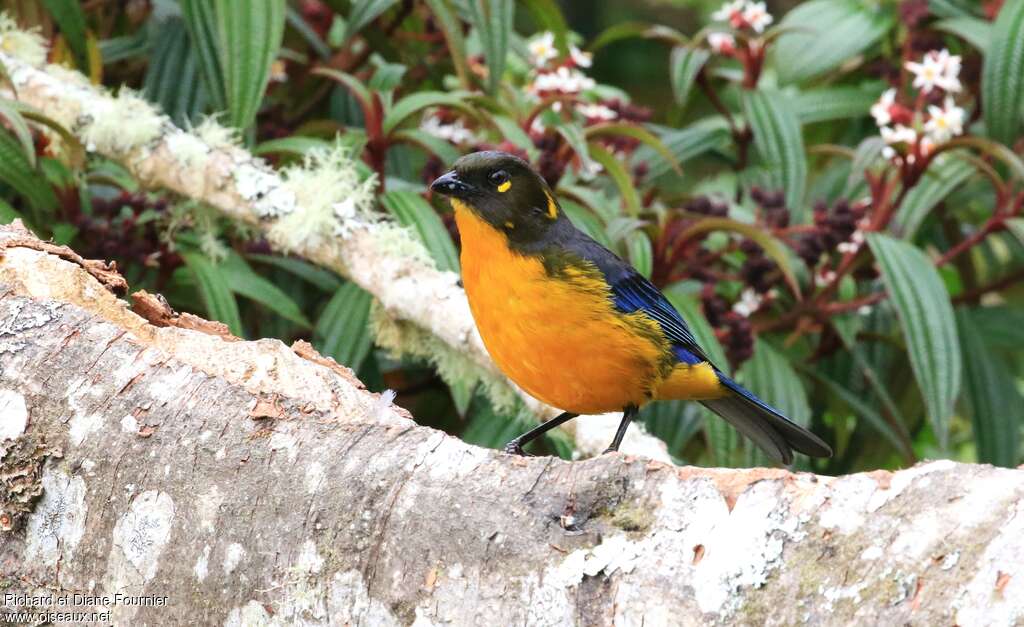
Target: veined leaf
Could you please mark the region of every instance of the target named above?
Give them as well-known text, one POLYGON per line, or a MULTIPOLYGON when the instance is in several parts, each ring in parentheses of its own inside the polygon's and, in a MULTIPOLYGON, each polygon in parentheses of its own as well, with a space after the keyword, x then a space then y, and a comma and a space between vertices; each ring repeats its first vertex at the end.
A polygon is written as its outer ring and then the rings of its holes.
POLYGON ((6 132, 0 130, 0 180, 8 184, 17 192, 26 198, 35 209, 41 211, 51 210, 57 206, 58 200, 52 188, 41 173, 31 165, 20 142, 6 132))
POLYGON ((385 134, 389 134, 401 123, 416 112, 429 107, 442 106, 458 109, 471 115, 475 113, 466 99, 468 92, 444 92, 426 91, 411 94, 397 101, 391 109, 385 113, 382 129, 385 134))
POLYGON ((352 3, 352 8, 347 21, 345 32, 342 42, 345 42, 394 5, 398 0, 357 0, 352 3))
POLYGON ((616 185, 623 199, 628 215, 639 216, 641 205, 639 195, 633 183, 632 178, 618 159, 602 146, 596 143, 588 143, 588 154, 605 169, 616 185))
POLYGON ((217 270, 223 275, 232 292, 256 302, 284 318, 301 326, 307 328, 311 327, 309 320, 305 317, 300 308, 289 295, 279 288, 274 283, 254 272, 244 259, 232 250, 225 260, 216 266, 217 270))
POLYGON ((195 119, 205 106, 207 95, 199 76, 199 62, 186 30, 184 21, 179 18, 169 18, 161 22, 156 34, 153 50, 144 80, 143 89, 147 99, 156 103, 179 125, 195 119))
POLYGON ((954 190, 971 177, 977 171, 970 162, 955 158, 955 154, 948 154, 943 158, 933 160, 925 174, 919 181, 906 195, 894 218, 896 224, 908 241, 914 239, 919 228, 933 208, 954 190))
POLYGON ((499 115, 494 115, 489 118, 494 124, 503 138, 511 142, 519 148, 525 150, 532 158, 537 154, 537 149, 527 133, 513 120, 507 116, 499 115))
POLYGON ((287 7, 286 12, 286 22, 290 26, 306 40, 320 58, 325 58, 329 57, 331 53, 331 49, 298 11, 291 7, 287 7))
POLYGON ((800 291, 790 261, 790 257, 779 240, 761 227, 727 218, 713 217, 699 218, 695 223, 679 235, 679 241, 685 241, 706 232, 721 230, 735 232, 752 240, 762 248, 767 256, 779 266, 785 280, 795 295, 799 298, 800 291))
POLYGON ((381 196, 381 204, 390 211, 400 223, 415 230, 436 262, 439 269, 459 273, 458 256, 451 238, 433 207, 417 194, 409 191, 392 191, 381 196))
POLYGON ((803 91, 794 96, 791 101, 801 123, 805 124, 826 121, 840 120, 868 116, 871 107, 878 99, 882 92, 881 85, 875 85, 876 88, 869 89, 848 86, 838 87, 825 87, 803 91))
POLYGON ((90 75, 90 63, 89 58, 87 28, 84 14, 80 2, 75 0, 42 0, 54 20, 60 28, 62 34, 67 42, 75 61, 76 66, 86 75, 90 75))
POLYGON ((392 138, 394 142, 404 142, 416 145, 437 156, 445 166, 449 166, 463 154, 459 149, 446 140, 419 129, 403 129, 393 133, 392 138))
POLYGON ((224 271, 199 252, 191 251, 182 251, 181 255, 186 265, 196 279, 197 285, 208 316, 212 319, 225 323, 233 335, 244 338, 244 334, 237 303, 224 271))
POLYGON ((928 0, 929 9, 934 15, 947 18, 978 16, 982 16, 982 8, 981 4, 975 0, 928 0))
POLYGON ((792 29, 780 36, 772 49, 773 67, 777 70, 780 82, 784 84, 804 81, 834 69, 876 43, 894 25, 893 12, 874 5, 856 0, 812 0, 799 4, 782 18, 779 27, 792 29))
POLYGON ((686 107, 695 78, 712 54, 708 50, 686 46, 680 46, 673 49, 670 58, 670 74, 673 93, 677 104, 682 107, 686 107))
POLYGON ((957 35, 982 52, 986 51, 991 40, 993 28, 990 22, 973 17, 961 16, 941 20, 933 24, 934 28, 957 35))
POLYGON ((705 417, 701 413, 703 409, 698 403, 677 400, 652 403, 644 407, 641 414, 647 432, 663 440, 666 444, 670 453, 678 459, 682 450, 694 436, 698 434, 704 426, 705 417))
POLYGON ((7 123, 23 147, 23 154, 30 167, 35 168, 37 163, 36 158, 36 150, 32 135, 27 123, 18 108, 16 102, 0 97, 0 115, 7 123))
POLYGON ((215 4, 210 0, 179 0, 184 20, 192 43, 198 56, 203 82, 214 107, 218 110, 227 110, 227 101, 225 75, 221 57, 218 29, 219 29, 215 4))
MULTIPOLYGON (((740 369, 738 374, 742 383, 795 422, 806 428, 811 420, 811 411, 805 387, 788 360, 767 342, 757 338, 753 356, 740 369)), ((764 466, 770 464, 767 455, 749 441, 746 451, 748 464, 752 466, 764 466)))
POLYGON ((487 87, 488 93, 494 94, 500 84, 505 67, 514 18, 515 5, 512 0, 468 0, 467 4, 471 21, 477 32, 484 50, 484 54, 488 70, 487 87))
POLYGON ((467 89, 472 86, 462 29, 462 25, 450 7, 448 0, 425 0, 425 4, 429 7, 431 12, 437 20, 437 24, 445 37, 448 51, 456 73, 462 86, 467 89))
POLYGON ((625 240, 629 261, 640 274, 649 279, 653 268, 653 249, 649 238, 645 232, 639 229, 634 229, 626 236, 625 240))
POLYGON ((971 418, 978 452, 978 461, 1008 467, 1015 467, 1019 460, 1020 423, 1024 410, 1024 400, 1017 388, 1009 366, 1003 357, 990 350, 983 340, 971 311, 962 308, 957 310, 957 320, 962 352, 964 356, 964 405, 971 418))
POLYGON ((687 38, 681 33, 676 30, 666 26, 637 22, 620 22, 606 29, 593 39, 588 48, 592 52, 617 41, 636 37, 661 40, 674 45, 683 45, 687 43, 687 38))
POLYGON ((317 320, 314 328, 313 343, 318 351, 357 372, 370 351, 372 343, 368 324, 372 296, 354 283, 348 282, 339 287, 327 304, 317 320))
POLYGON ((945 450, 948 446, 950 418, 961 385, 962 359, 952 307, 948 293, 934 265, 922 251, 912 245, 878 233, 874 233, 867 236, 869 245, 880 265, 884 282, 895 305, 906 342, 913 372, 921 390, 930 422, 941 448, 945 450))
POLYGON ((260 254, 251 254, 247 257, 252 260, 279 268, 286 271, 327 292, 335 292, 342 284, 342 280, 336 275, 330 271, 297 258, 260 254))
MULTIPOLYGON (((723 148, 730 142, 730 134, 725 122, 721 117, 716 116, 701 120, 681 130, 666 130, 658 133, 664 145, 674 157, 674 161, 680 165, 706 152, 723 148)), ((644 146, 636 152, 636 161, 646 161, 650 164, 649 175, 652 180, 669 172, 673 167, 672 162, 658 157, 658 153, 652 147, 644 146)))
POLYGON ((671 150, 656 136, 645 128, 636 124, 611 122, 611 123, 597 124, 584 128, 584 136, 589 140, 596 137, 620 135, 636 139, 652 149, 665 159, 678 174, 683 174, 679 164, 671 150))
POLYGON ((1006 224, 1008 230, 1024 245, 1024 218, 1013 218, 1006 220, 1006 224))
POLYGON ((240 129, 246 129, 252 124, 263 98, 270 74, 271 66, 280 48, 284 29, 285 0, 250 0, 244 3, 233 0, 214 0, 217 19, 218 49, 223 70, 228 113, 231 124, 240 129))
POLYGON ((805 220, 803 202, 807 176, 807 164, 805 150, 799 121, 793 110, 793 106, 780 92, 744 91, 743 98, 743 108, 748 121, 754 131, 754 145, 768 171, 773 186, 784 191, 787 205, 792 213, 792 222, 798 224, 805 220))
POLYGON ((1018 138, 1018 132, 1024 111, 1024 0, 1007 0, 1003 5, 995 21, 991 38, 983 62, 981 86, 982 86, 983 117, 987 133, 991 137, 1007 145, 1012 145, 1018 138))
POLYGON ((845 403, 856 415, 869 423, 873 429, 886 438, 896 450, 903 450, 903 445, 899 437, 888 423, 877 410, 870 405, 860 396, 824 374, 817 369, 805 368, 806 372, 824 385, 833 394, 845 403))

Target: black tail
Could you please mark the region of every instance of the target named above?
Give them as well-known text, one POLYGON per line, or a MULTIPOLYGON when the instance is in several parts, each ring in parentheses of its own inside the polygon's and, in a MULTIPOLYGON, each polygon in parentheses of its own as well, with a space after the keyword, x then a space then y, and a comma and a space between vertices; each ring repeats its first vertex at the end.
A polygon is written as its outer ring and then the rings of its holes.
POLYGON ((733 393, 723 398, 700 401, 703 405, 726 420, 744 435, 752 440, 776 461, 787 465, 793 462, 793 449, 813 457, 831 457, 832 451, 830 447, 814 434, 788 419, 780 412, 763 401, 731 379, 719 373, 720 382, 733 393))

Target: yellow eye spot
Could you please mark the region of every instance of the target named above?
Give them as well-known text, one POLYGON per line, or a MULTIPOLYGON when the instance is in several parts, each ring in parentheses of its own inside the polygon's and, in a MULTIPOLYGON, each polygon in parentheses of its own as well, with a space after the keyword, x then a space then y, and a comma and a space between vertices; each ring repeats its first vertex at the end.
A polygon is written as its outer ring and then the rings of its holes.
POLYGON ((505 181, 498 186, 497 189, 498 192, 503 193, 507 192, 511 188, 512 184, 511 181, 505 181))
POLYGON ((550 193, 545 190, 545 194, 547 198, 548 202, 548 217, 553 220, 557 218, 557 205, 550 193))
POLYGON ((505 224, 506 228, 510 229, 510 230, 515 228, 515 226, 513 222, 511 221, 507 221, 503 224, 505 224))

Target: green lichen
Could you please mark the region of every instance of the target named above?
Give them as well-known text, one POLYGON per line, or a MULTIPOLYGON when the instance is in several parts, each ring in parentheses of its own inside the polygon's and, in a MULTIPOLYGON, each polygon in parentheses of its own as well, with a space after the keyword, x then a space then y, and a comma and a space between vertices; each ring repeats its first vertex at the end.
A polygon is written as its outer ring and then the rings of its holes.
POLYGON ((610 523, 626 532, 646 532, 652 525, 655 520, 650 508, 639 507, 630 505, 617 508, 611 515, 610 523))

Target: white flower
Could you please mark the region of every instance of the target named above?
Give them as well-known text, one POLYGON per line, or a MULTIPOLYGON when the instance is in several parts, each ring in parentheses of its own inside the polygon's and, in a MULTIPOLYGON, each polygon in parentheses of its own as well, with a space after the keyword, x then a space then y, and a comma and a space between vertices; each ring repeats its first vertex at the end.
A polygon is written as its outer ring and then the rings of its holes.
POLYGON ((895 128, 887 127, 881 127, 880 132, 881 136, 886 144, 892 145, 901 143, 912 144, 917 140, 917 134, 915 130, 903 125, 896 125, 895 128))
POLYGON ((890 110, 895 103, 896 89, 890 88, 883 93, 878 101, 871 107, 870 112, 879 127, 883 127, 889 124, 892 120, 890 110))
POLYGON ((576 105, 576 110, 586 118, 593 120, 607 121, 616 119, 618 116, 616 112, 610 108, 601 104, 581 103, 576 105))
POLYGON ((743 291, 739 300, 733 305, 732 310, 744 317, 748 317, 760 307, 762 300, 761 296, 752 289, 747 288, 743 291))
POLYGON ((948 141, 951 137, 962 134, 965 117, 965 111, 956 105, 951 97, 946 96, 942 107, 932 105, 928 106, 929 117, 924 126, 925 131, 934 142, 941 142, 948 141))
POLYGON ((862 316, 867 316, 871 315, 872 311, 872 307, 869 305, 863 305, 857 309, 857 313, 862 316))
POLYGON ((548 31, 541 34, 530 41, 527 46, 533 64, 538 67, 542 67, 549 61, 557 57, 558 53, 555 43, 555 37, 553 32, 548 31))
POLYGON ((745 22, 757 33, 763 32, 765 28, 773 22, 773 17, 767 11, 764 2, 748 2, 743 12, 742 17, 745 22))
POLYGON ((539 73, 530 87, 531 92, 559 92, 573 94, 593 88, 596 82, 577 70, 571 70, 567 67, 561 66, 554 72, 539 73))
POLYGON ((925 54, 920 63, 914 62, 907 62, 905 68, 915 75, 913 87, 929 92, 936 87, 951 92, 958 92, 962 88, 958 78, 961 66, 961 57, 949 54, 948 50, 944 49, 940 51, 931 51, 925 54))
POLYGON ((421 130, 431 135, 445 140, 455 144, 475 143, 477 139, 471 130, 466 127, 461 119, 457 119, 452 123, 444 123, 437 117, 432 115, 424 119, 421 124, 421 130))
POLYGON ((708 42, 712 50, 717 53, 724 54, 729 54, 733 52, 735 48, 735 39, 730 33, 714 32, 708 35, 708 42))
POLYGON ((824 270, 814 275, 815 286, 823 287, 835 281, 837 276, 835 271, 822 269, 824 270))
POLYGON ((712 14, 711 18, 716 21, 725 21, 731 23, 735 21, 742 20, 744 11, 747 7, 747 0, 732 0, 722 5, 719 10, 712 14))
POLYGON ((570 57, 577 67, 590 68, 592 64, 592 54, 581 50, 573 45, 570 48, 570 57))

